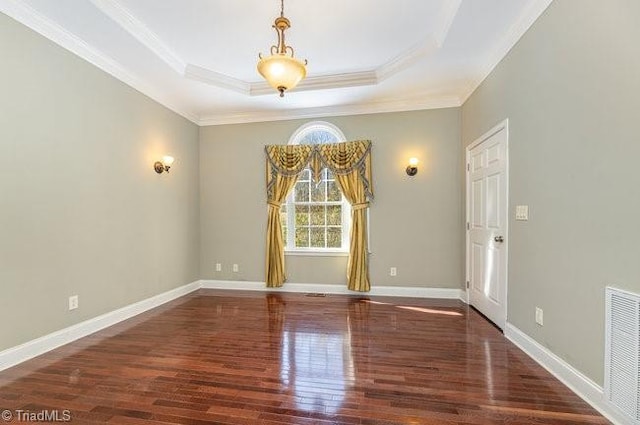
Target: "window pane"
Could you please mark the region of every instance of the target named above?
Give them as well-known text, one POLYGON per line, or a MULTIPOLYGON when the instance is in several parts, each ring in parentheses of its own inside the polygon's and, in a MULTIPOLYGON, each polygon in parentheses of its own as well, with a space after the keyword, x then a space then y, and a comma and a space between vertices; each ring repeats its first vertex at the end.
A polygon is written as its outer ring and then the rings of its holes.
POLYGON ((338 142, 337 138, 333 134, 326 130, 319 128, 321 129, 315 129, 305 134, 300 141, 299 144, 313 144, 334 143, 338 142))
POLYGON ((300 228, 296 228, 296 232, 295 245, 297 247, 309 247, 309 227, 298 227, 300 228))
POLYGON ((313 183, 311 183, 311 201, 314 202, 325 202, 326 198, 325 199, 326 182, 322 180, 317 186, 313 183))
POLYGON ((308 202, 309 200, 309 182, 300 182, 300 181, 296 183, 295 190, 295 194, 294 201, 297 202, 308 202))
POLYGON ((308 167, 304 169, 299 176, 298 182, 299 181, 309 181, 310 179, 310 170, 308 167))
POLYGON ((342 195, 338 185, 335 181, 331 181, 327 183, 327 201, 334 201, 338 202, 342 201, 342 195))
POLYGON ((312 227, 311 230, 311 236, 310 245, 311 247, 315 247, 324 248, 325 246, 325 228, 323 227, 318 228, 312 227))
POLYGON ((295 221, 296 227, 303 226, 309 226, 309 205, 295 205, 295 221))
POLYGON ((342 225, 342 205, 331 205, 327 207, 327 225, 342 225))
POLYGON ((310 225, 316 225, 325 226, 325 205, 314 205, 310 207, 310 225))
POLYGON ((327 229, 327 248, 340 248, 342 240, 342 229, 339 227, 331 227, 327 229))

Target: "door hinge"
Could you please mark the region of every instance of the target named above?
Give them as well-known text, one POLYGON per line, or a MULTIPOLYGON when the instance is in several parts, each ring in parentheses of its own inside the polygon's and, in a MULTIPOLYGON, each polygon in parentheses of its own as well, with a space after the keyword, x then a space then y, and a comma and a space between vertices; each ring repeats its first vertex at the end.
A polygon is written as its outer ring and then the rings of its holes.
POLYGON ((470 165, 468 162, 466 165, 467 171, 470 171, 470 165))
POLYGON ((467 279, 466 284, 466 288, 469 289, 470 285, 470 283, 467 279))
POLYGON ((469 230, 470 230, 470 224, 468 221, 466 224, 466 229, 469 230))

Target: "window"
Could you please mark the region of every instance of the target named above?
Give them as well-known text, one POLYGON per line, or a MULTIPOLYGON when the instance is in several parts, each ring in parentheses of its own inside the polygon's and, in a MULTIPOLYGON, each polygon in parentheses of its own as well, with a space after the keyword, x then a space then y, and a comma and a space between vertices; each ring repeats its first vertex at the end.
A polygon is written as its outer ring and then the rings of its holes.
MULTIPOLYGON (((331 171, 327 169, 322 170, 321 180, 317 185, 313 180, 308 166, 302 172, 295 186, 281 210, 281 218, 286 252, 291 253, 333 253, 348 252, 351 211, 350 205, 343 195, 331 171)), ((301 126, 292 136, 288 144, 311 144, 334 143, 345 141, 345 137, 337 127, 325 122, 313 122, 301 126)))

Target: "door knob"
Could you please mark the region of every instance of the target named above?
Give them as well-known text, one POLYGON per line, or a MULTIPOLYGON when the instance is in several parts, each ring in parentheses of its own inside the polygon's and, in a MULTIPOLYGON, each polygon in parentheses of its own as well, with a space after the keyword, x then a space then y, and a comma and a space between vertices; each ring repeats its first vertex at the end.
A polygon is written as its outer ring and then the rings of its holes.
POLYGON ((503 236, 496 236, 495 238, 494 236, 494 241, 497 242, 501 243, 505 241, 504 240, 503 236))

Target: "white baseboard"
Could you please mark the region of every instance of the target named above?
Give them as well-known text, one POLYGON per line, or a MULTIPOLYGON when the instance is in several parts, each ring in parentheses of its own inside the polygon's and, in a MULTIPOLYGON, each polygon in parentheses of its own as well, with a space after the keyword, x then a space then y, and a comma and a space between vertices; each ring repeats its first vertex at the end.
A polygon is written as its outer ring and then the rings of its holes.
POLYGON ((52 333, 0 352, 0 371, 16 365, 83 337, 113 325, 197 290, 201 287, 201 282, 197 281, 124 307, 52 333))
POLYGON ((512 342, 579 396, 608 419, 617 425, 634 425, 631 420, 623 415, 613 406, 608 403, 605 398, 603 388, 562 359, 530 337, 512 324, 507 323, 504 332, 505 337, 512 342))
POLYGON ((385 286, 372 286, 370 292, 357 292, 348 290, 345 285, 318 284, 292 283, 285 283, 281 288, 267 288, 265 282, 245 281, 202 280, 201 288, 208 289, 218 289, 241 290, 305 293, 346 294, 356 295, 389 296, 424 298, 462 299, 464 293, 461 289, 445 288, 399 287, 385 286))

